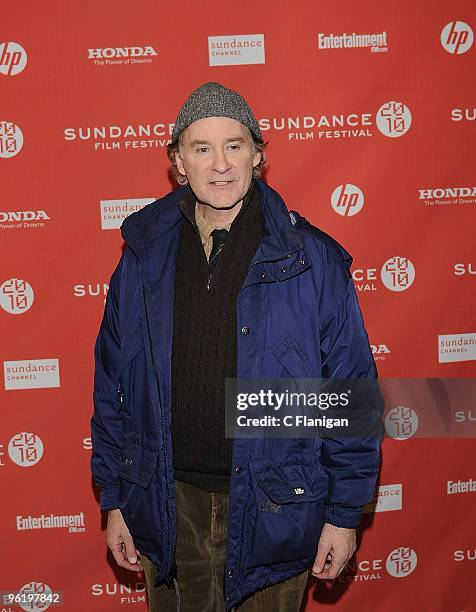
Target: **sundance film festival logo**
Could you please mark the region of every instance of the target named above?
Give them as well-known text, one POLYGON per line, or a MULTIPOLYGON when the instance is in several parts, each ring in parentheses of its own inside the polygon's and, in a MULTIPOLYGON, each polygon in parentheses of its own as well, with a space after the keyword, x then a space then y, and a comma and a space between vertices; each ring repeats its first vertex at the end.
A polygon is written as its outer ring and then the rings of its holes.
POLYGON ((474 38, 472 28, 464 22, 460 21, 455 21, 447 24, 442 30, 440 39, 443 47, 448 53, 456 55, 465 53, 471 48, 474 38))
POLYGON ((37 434, 29 432, 21 432, 12 437, 8 445, 8 453, 11 460, 20 467, 31 467, 40 461, 43 455, 44 447, 41 439, 37 434))
POLYGON ((355 556, 346 564, 346 568, 337 579, 337 581, 347 583, 360 581, 361 582, 368 582, 382 579, 384 566, 388 574, 393 577, 403 578, 411 574, 414 570, 417 564, 417 555, 411 548, 405 547, 400 547, 393 550, 389 553, 385 562, 381 558, 363 559, 357 560, 355 556))
POLYGON ((125 149, 132 150, 137 149, 166 147, 171 141, 170 136, 174 127, 173 123, 158 123, 152 124, 141 124, 120 126, 114 125, 108 125, 87 127, 69 128, 64 128, 64 139, 67 141, 85 141, 92 142, 95 150, 101 150, 112 151, 125 149))
POLYGON ((377 361, 382 361, 386 360, 386 357, 391 354, 391 352, 389 348, 386 344, 370 344, 374 360, 377 361))
POLYGON ((391 101, 382 105, 377 112, 376 117, 376 123, 377 127, 382 134, 389 137, 399 137, 405 134, 410 128, 412 119, 410 111, 406 105, 401 102, 391 101))
POLYGON ((385 428, 389 436, 397 440, 405 440, 413 436, 419 428, 419 419, 417 414, 411 407, 401 405, 390 409, 385 418, 385 428))
POLYGON ((88 49, 88 59, 93 61, 94 65, 121 65, 136 64, 153 63, 151 58, 158 55, 153 46, 145 46, 143 47, 135 46, 132 47, 98 48, 92 49, 88 49))
POLYGON ((0 121, 0 158, 9 158, 18 154, 22 148, 24 140, 22 132, 20 128, 12 122, 4 121, 0 121))
POLYGON ((414 550, 408 547, 400 547, 393 550, 388 556, 386 560, 386 569, 389 574, 394 577, 399 578, 405 577, 411 574, 415 569, 417 565, 417 556, 414 550))
POLYGON ((405 290, 411 286, 415 278, 415 269, 411 261, 405 257, 396 256, 387 260, 382 267, 381 272, 381 278, 384 285, 390 290, 398 292, 405 290))
POLYGON ((7 312, 11 314, 22 314, 28 310, 32 305, 34 300, 34 293, 32 288, 28 282, 23 279, 13 278, 5 281, 0 287, 0 306, 7 312))
POLYGON ((14 76, 23 71, 27 63, 27 54, 24 48, 16 42, 5 42, 0 44, 0 74, 8 76, 14 76))
POLYGON ((361 190, 356 186, 352 184, 341 184, 333 192, 331 196, 331 204, 335 212, 342 216, 354 216, 363 208, 364 202, 364 196, 361 190))
POLYGON ((209 66, 234 65, 261 64, 265 64, 265 51, 264 34, 252 34, 248 35, 209 36, 208 38, 209 66))
POLYGON ((286 135, 289 141, 308 141, 316 138, 320 140, 371 137, 379 132, 385 136, 394 138, 404 135, 411 127, 411 112, 402 102, 390 101, 380 106, 373 121, 374 113, 370 112, 358 112, 333 113, 318 115, 301 115, 274 117, 261 117, 258 122, 262 132, 270 131, 286 135), (378 132, 374 128, 375 122, 378 132))

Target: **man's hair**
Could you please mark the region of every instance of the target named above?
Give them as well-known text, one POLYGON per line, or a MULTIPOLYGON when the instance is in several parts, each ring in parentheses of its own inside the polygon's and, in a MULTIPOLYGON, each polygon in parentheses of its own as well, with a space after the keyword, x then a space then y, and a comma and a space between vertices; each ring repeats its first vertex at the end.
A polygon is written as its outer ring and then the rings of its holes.
MULTIPOLYGON (((171 164, 171 172, 175 180, 180 186, 184 186, 188 185, 188 181, 187 177, 180 173, 177 167, 175 157, 175 153, 179 153, 183 143, 182 138, 184 131, 180 133, 176 142, 167 144, 167 154, 171 164)), ((261 157, 259 163, 253 169, 253 177, 261 177, 264 165, 266 164, 265 149, 267 142, 261 142, 255 139, 248 128, 247 129, 248 133, 255 151, 260 153, 261 157)))

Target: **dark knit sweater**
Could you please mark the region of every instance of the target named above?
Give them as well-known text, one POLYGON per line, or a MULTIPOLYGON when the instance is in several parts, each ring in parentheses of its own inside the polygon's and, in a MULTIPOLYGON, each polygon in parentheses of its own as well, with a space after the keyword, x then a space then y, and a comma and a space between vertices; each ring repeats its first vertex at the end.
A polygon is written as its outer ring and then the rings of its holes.
POLYGON ((262 235, 262 223, 260 197, 256 188, 252 185, 238 214, 233 221, 208 289, 207 284, 209 273, 208 264, 195 220, 195 199, 191 189, 179 205, 185 217, 176 264, 174 300, 174 326, 172 356, 172 414, 171 427, 175 478, 208 491, 227 492, 229 488, 233 440, 225 437, 225 379, 236 377, 237 334, 236 329, 236 299, 262 235))

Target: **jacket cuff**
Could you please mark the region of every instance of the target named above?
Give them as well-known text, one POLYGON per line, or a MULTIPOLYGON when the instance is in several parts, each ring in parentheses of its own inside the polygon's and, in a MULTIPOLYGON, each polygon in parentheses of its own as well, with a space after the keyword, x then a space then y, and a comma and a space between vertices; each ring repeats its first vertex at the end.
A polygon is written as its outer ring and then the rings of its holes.
POLYGON ((357 527, 361 518, 363 506, 350 507, 346 507, 329 504, 325 504, 324 509, 324 521, 337 527, 347 528, 352 529, 357 527))
POLYGON ((100 496, 100 508, 101 512, 113 510, 119 508, 119 485, 114 485, 109 487, 101 489, 100 496))

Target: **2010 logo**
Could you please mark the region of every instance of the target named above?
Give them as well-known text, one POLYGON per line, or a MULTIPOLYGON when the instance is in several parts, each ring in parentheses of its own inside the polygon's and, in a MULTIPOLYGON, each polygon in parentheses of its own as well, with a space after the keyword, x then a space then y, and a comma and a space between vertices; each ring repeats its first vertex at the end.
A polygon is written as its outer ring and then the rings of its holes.
POLYGON ((412 118, 410 110, 404 103, 396 101, 391 101, 382 105, 377 112, 376 117, 376 123, 377 127, 382 134, 388 137, 400 137, 409 131, 412 122, 412 118))
POLYGON ((31 467, 40 461, 43 455, 44 447, 41 439, 37 434, 29 432, 20 432, 11 438, 8 445, 8 453, 11 460, 18 465, 22 467, 31 467))
POLYGON ((18 125, 8 121, 0 121, 0 158, 9 158, 18 154, 22 149, 24 141, 23 134, 18 125))
POLYGON ((398 578, 405 577, 411 574, 415 569, 417 565, 417 556, 414 550, 408 547, 400 547, 390 552, 386 560, 386 571, 392 576, 398 578))
POLYGON ((390 290, 397 292, 405 290, 413 284, 415 277, 415 268, 412 262, 407 257, 395 256, 387 260, 383 265, 381 271, 381 278, 384 285, 390 290))
POLYGON ((5 281, 0 287, 0 306, 7 312, 11 314, 22 314, 28 310, 32 305, 34 300, 34 293, 30 284, 24 279, 13 278, 5 281))
POLYGON ((411 408, 407 406, 401 405, 391 409, 387 414, 385 420, 385 428, 389 436, 397 440, 405 440, 413 436, 418 429, 419 423, 419 419, 417 413, 411 408))
POLYGON ((0 74, 3 74, 7 76, 14 76, 23 71, 27 63, 27 54, 24 48, 16 42, 5 42, 0 44, 0 74))
POLYGON ((471 47, 473 43, 474 37, 472 28, 464 22, 460 21, 456 21, 446 24, 442 31, 440 38, 442 46, 448 53, 456 55, 462 54, 468 51, 471 47))

